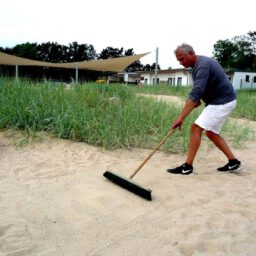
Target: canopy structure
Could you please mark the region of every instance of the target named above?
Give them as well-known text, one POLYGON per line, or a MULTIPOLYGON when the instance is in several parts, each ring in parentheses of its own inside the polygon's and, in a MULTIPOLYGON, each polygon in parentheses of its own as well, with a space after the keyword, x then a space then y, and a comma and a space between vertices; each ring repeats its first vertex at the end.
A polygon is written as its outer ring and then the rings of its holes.
POLYGON ((77 69, 81 69, 99 71, 122 72, 124 71, 124 69, 136 61, 148 54, 148 53, 132 55, 130 56, 113 58, 111 59, 97 60, 77 62, 63 63, 55 63, 39 61, 32 60, 11 55, 0 52, 0 65, 4 65, 27 66, 40 66, 60 68, 77 69))

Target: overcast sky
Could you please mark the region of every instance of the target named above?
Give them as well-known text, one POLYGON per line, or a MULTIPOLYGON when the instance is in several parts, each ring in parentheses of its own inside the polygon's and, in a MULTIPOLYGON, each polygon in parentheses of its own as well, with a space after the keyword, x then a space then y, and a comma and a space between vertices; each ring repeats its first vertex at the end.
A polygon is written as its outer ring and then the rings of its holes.
POLYGON ((18 44, 28 42, 32 43, 55 42, 66 45, 75 41, 81 44, 92 44, 98 53, 108 46, 127 49, 132 48, 136 54, 150 52, 152 53, 140 60, 143 64, 155 62, 155 49, 159 46, 159 53, 158 62, 162 70, 169 67, 176 68, 181 67, 175 58, 173 51, 178 45, 184 42, 191 44, 194 48, 197 54, 212 56, 213 46, 218 40, 230 39, 239 35, 243 35, 256 30, 256 0, 214 0, 210 1, 204 0, 89 0, 46 0, 42 1, 30 0, 0 0, 0 47, 12 47, 18 44))

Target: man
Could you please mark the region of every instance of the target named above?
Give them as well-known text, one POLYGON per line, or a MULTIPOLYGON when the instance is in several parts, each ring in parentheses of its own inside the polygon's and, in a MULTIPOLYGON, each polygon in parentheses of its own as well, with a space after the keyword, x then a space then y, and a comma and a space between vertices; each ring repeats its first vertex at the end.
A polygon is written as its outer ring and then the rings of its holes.
POLYGON ((178 117, 171 126, 172 129, 177 127, 181 128, 184 120, 191 112, 195 108, 201 104, 201 100, 205 102, 205 107, 200 115, 191 126, 189 150, 188 151, 186 162, 180 166, 172 169, 166 170, 170 173, 188 175, 193 172, 193 162, 201 142, 201 137, 204 130, 207 137, 224 153, 228 160, 228 163, 222 167, 216 169, 221 172, 229 172, 235 170, 239 170, 242 168, 241 163, 234 155, 225 141, 219 134, 222 127, 229 115, 234 109, 236 105, 236 94, 231 83, 219 63, 213 59, 205 56, 196 55, 192 47, 187 44, 182 44, 176 48, 175 52, 176 58, 185 68, 192 68, 193 87, 183 109, 178 117))

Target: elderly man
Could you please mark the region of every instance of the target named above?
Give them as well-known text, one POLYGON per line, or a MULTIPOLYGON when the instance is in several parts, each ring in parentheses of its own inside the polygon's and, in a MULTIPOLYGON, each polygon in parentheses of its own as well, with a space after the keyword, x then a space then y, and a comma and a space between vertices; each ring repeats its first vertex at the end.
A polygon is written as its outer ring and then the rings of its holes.
POLYGON ((195 108, 201 104, 201 100, 205 103, 205 107, 200 115, 191 126, 190 141, 188 153, 185 163, 178 167, 171 169, 167 169, 168 173, 188 175, 193 172, 193 162, 201 142, 201 137, 204 130, 207 137, 224 153, 228 160, 228 163, 222 167, 216 169, 221 172, 228 172, 242 169, 241 163, 234 155, 225 141, 219 134, 224 123, 230 114, 234 109, 236 105, 236 94, 231 83, 219 63, 213 59, 205 56, 196 55, 192 47, 187 44, 182 44, 175 49, 176 59, 186 68, 192 67, 193 86, 185 105, 178 117, 171 126, 172 129, 177 127, 181 128, 184 120, 191 112, 195 108))

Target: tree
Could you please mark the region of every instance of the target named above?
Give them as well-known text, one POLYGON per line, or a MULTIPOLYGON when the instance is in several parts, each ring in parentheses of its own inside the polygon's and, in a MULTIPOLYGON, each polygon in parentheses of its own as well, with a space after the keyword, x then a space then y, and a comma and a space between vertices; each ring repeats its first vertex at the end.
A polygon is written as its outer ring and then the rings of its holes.
POLYGON ((236 45, 238 49, 235 53, 234 56, 234 66, 238 69, 244 69, 244 70, 253 68, 252 67, 252 65, 253 55, 251 49, 251 44, 250 42, 245 40, 245 38, 239 37, 238 37, 234 39, 236 41, 236 45))
MULTIPOLYGON (((153 63, 150 68, 152 69, 150 70, 155 70, 156 66, 156 63, 153 63)), ((157 65, 157 70, 161 70, 159 65, 157 65)))
POLYGON ((251 48, 252 54, 251 59, 252 57, 252 68, 255 72, 256 68, 256 31, 252 32, 254 31, 250 31, 249 33, 248 31, 248 39, 251 43, 251 48))
POLYGON ((238 50, 234 43, 228 39, 226 40, 220 40, 215 44, 214 45, 214 50, 213 54, 215 59, 225 68, 228 69, 232 68, 234 65, 234 58, 233 54, 238 50))
POLYGON ((251 46, 252 52, 255 56, 256 54, 256 31, 252 32, 254 31, 249 31, 251 32, 248 32, 247 40, 251 42, 251 46))
POLYGON ((133 48, 131 48, 127 50, 126 49, 124 55, 126 56, 130 56, 134 55, 134 53, 133 48))
POLYGON ((68 58, 70 62, 88 61, 91 60, 95 59, 97 56, 97 54, 93 46, 91 45, 83 44, 79 44, 76 42, 72 42, 74 43, 69 44, 69 47, 67 51, 68 53, 68 58))
POLYGON ((151 65, 150 64, 146 64, 144 67, 143 71, 151 71, 151 65))
POLYGON ((42 61, 49 62, 59 63, 60 62, 67 62, 66 55, 66 50, 67 50, 66 46, 61 45, 56 42, 46 42, 48 43, 43 43, 39 45, 38 45, 37 49, 38 59, 42 61))
POLYGON ((26 42, 28 43, 19 44, 12 48, 11 50, 11 54, 21 57, 30 59, 37 60, 37 43, 32 43, 26 42))
MULTIPOLYGON (((119 57, 130 56, 134 55, 134 53, 133 48, 131 48, 126 50, 125 51, 123 47, 119 49, 119 48, 108 47, 104 49, 103 49, 100 54, 99 53, 98 59, 106 59, 119 57)), ((135 62, 128 66, 125 70, 125 72, 130 72, 143 71, 146 69, 140 61, 135 61, 135 62)))
MULTIPOLYGON (((143 63, 142 65, 140 61, 135 61, 135 62, 128 66, 125 70, 126 72, 130 72, 143 71, 144 69, 143 63)), ((134 53, 133 48, 131 48, 125 51, 125 56, 130 56, 134 55, 134 53)))
POLYGON ((214 49, 213 53, 214 57, 224 68, 228 70, 232 69, 253 70, 256 68, 256 32, 249 32, 245 35, 235 37, 230 40, 228 39, 224 40, 220 40, 214 45, 214 49))
POLYGON ((99 53, 98 59, 108 59, 113 58, 125 56, 123 54, 123 46, 121 49, 110 47, 106 47, 108 48, 103 49, 100 54, 99 53))

